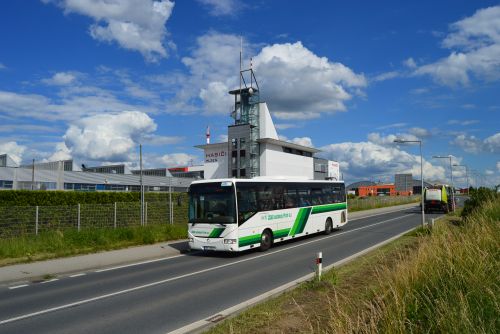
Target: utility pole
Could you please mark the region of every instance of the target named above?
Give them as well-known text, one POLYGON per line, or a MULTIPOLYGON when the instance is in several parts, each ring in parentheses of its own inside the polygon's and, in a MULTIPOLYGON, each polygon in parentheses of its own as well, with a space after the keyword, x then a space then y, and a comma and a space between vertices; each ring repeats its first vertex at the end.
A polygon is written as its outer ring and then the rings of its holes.
POLYGON ((32 175, 31 190, 34 190, 35 188, 35 159, 33 159, 32 162, 32 175))
POLYGON ((140 221, 142 227, 144 224, 144 197, 143 178, 143 170, 142 151, 142 144, 140 144, 140 217, 140 221))
POLYGON ((421 184, 421 223, 423 229, 425 226, 425 219, 424 198, 424 191, 423 170, 423 164, 422 145, 422 141, 420 140, 409 140, 397 139, 393 142, 402 144, 405 143, 419 143, 420 151, 420 164, 421 184))

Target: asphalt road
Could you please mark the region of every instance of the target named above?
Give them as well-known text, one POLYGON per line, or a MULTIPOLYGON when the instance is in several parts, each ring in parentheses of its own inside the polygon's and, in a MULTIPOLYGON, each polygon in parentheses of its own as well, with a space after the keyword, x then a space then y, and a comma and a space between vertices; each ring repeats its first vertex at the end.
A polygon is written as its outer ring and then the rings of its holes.
MULTIPOLYGON (((314 259, 318 251, 323 251, 323 265, 329 265, 405 231, 420 224, 420 214, 416 208, 349 221, 343 229, 328 236, 317 235, 277 245, 267 252, 263 253, 253 251, 237 255, 227 254, 208 254, 198 253, 182 255, 160 261, 82 275, 14 288, 0 287, 0 333, 166 333, 207 317, 299 278, 314 271, 314 259)), ((427 215, 428 219, 440 215, 427 215)))

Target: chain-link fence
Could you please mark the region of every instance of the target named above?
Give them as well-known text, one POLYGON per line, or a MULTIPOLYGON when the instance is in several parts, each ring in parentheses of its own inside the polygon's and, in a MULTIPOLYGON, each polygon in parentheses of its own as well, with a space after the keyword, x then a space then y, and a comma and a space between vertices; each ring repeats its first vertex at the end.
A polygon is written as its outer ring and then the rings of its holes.
MULTIPOLYGON (((45 231, 49 231, 73 229, 79 230, 93 228, 115 228, 137 226, 141 226, 141 211, 139 202, 119 202, 108 204, 82 204, 63 206, 0 206, 0 238, 8 238, 21 236, 36 235, 45 231)), ((169 202, 144 202, 144 225, 153 224, 187 223, 187 210, 186 205, 177 205, 173 203, 172 222, 170 218, 169 202)))

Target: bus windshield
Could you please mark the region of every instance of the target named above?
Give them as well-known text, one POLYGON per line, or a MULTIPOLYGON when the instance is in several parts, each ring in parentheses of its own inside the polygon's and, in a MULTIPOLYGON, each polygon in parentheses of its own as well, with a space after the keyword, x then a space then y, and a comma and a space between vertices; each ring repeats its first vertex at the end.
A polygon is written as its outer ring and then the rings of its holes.
POLYGON ((189 223, 195 224, 198 223, 216 223, 221 224, 236 223, 236 217, 234 187, 233 182, 218 182, 214 183, 194 184, 190 186, 189 191, 190 202, 189 203, 189 223))

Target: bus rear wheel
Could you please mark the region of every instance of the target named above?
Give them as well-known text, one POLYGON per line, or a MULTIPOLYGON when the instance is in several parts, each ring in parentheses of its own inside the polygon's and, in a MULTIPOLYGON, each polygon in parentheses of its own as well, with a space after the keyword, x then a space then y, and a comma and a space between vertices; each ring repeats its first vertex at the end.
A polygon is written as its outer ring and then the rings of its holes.
POLYGON ((325 229, 324 234, 328 235, 332 233, 333 231, 333 223, 331 218, 327 218, 326 222, 325 223, 325 229))
POLYGON ((262 233, 261 238, 259 251, 265 251, 269 249, 272 245, 272 235, 270 231, 268 230, 266 230, 262 233))

